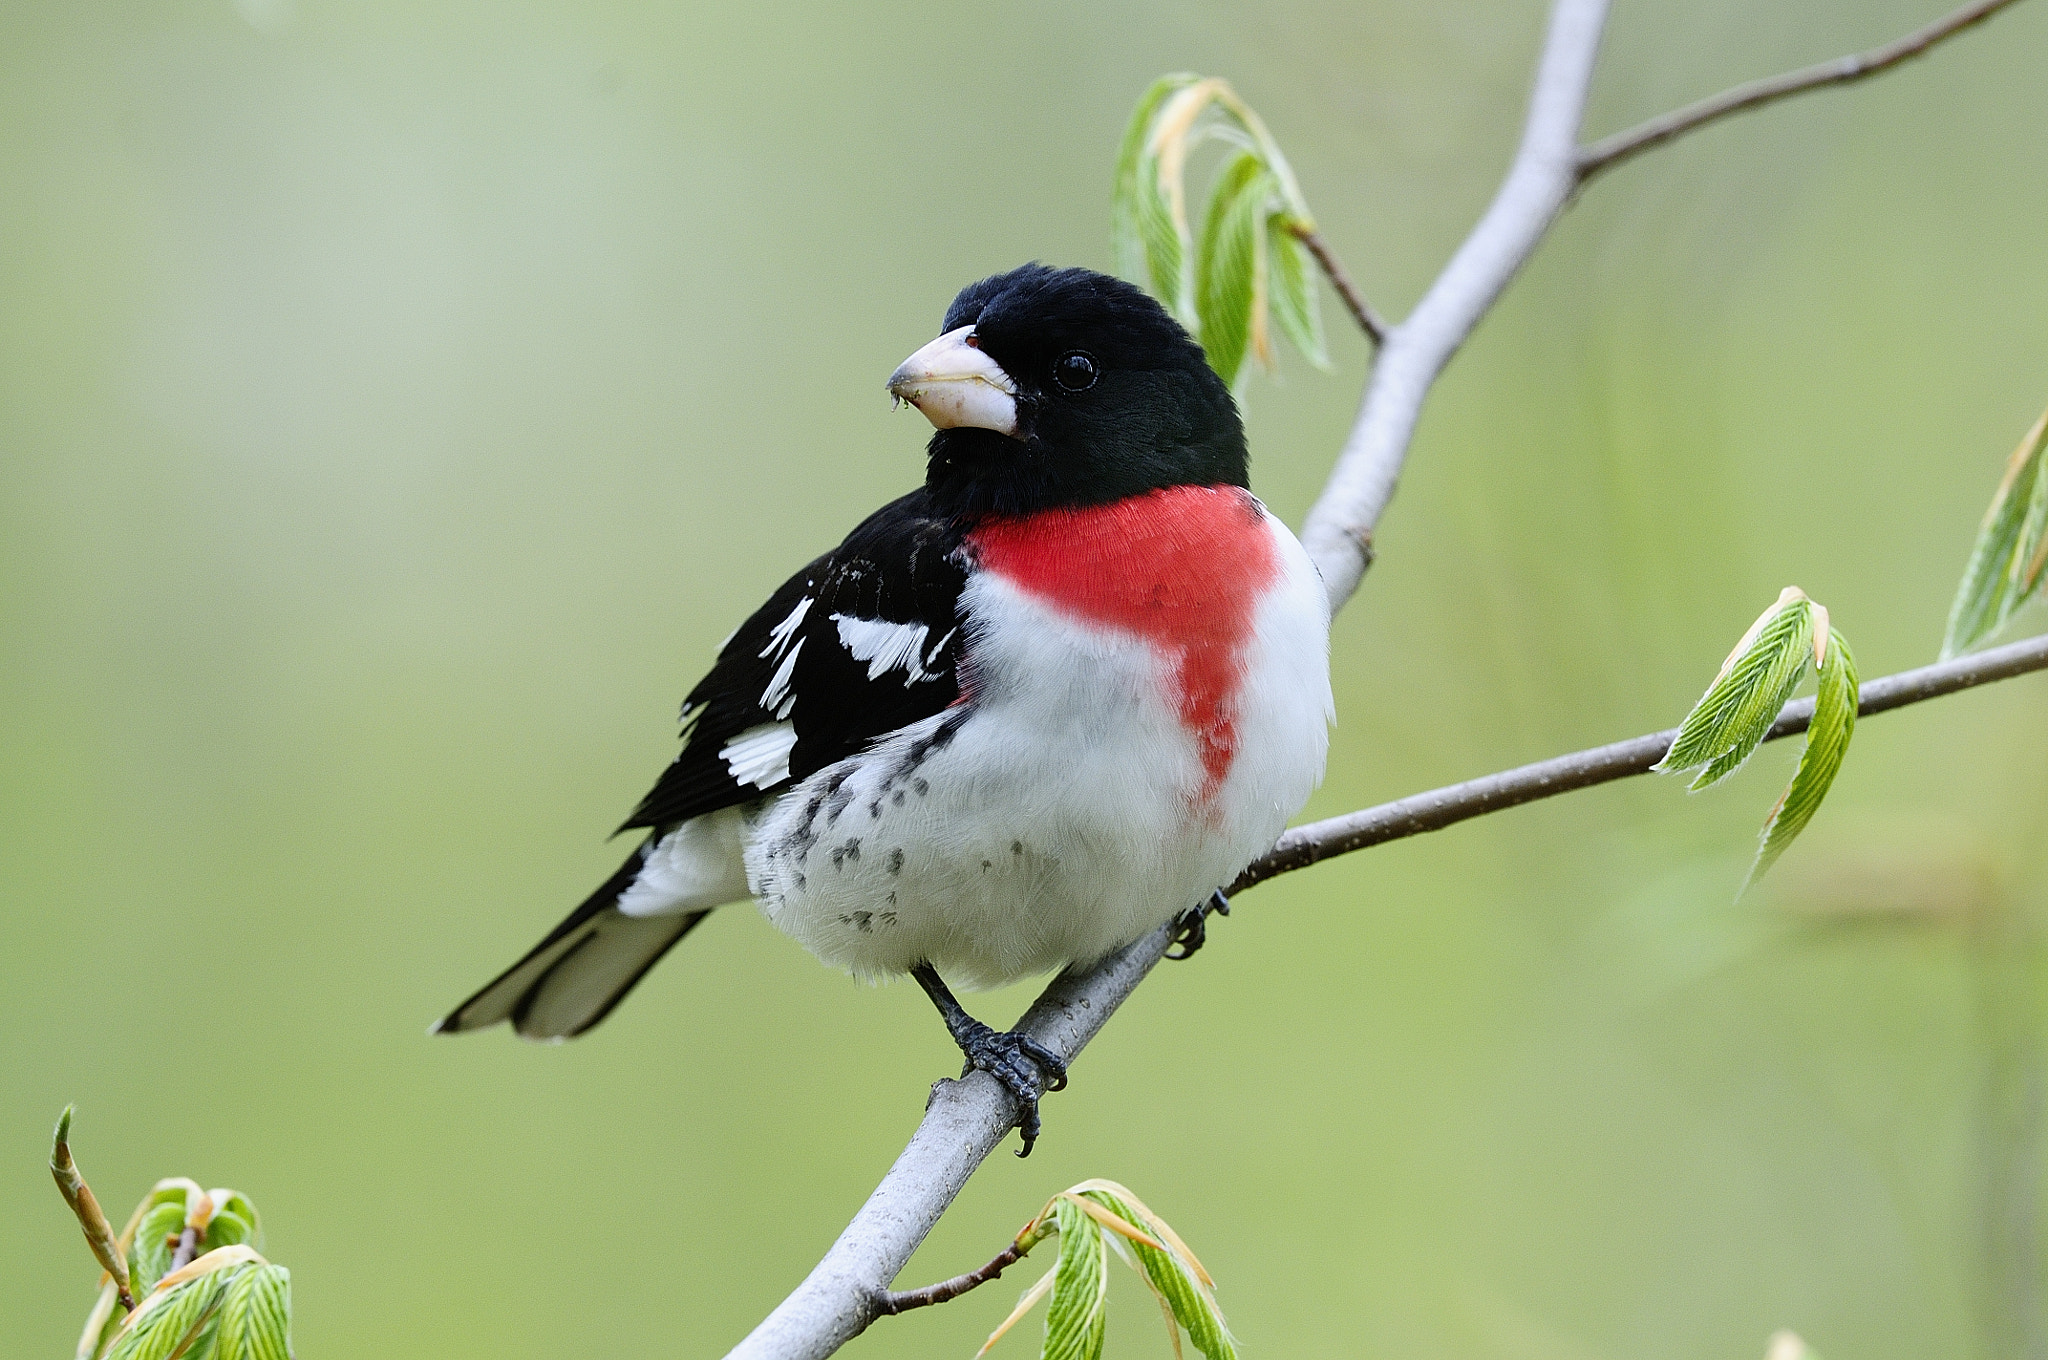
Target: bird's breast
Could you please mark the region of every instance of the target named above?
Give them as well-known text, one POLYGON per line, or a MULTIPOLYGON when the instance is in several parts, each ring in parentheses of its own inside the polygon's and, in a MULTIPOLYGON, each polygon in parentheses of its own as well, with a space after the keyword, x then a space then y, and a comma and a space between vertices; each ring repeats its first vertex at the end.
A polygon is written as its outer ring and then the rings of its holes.
POLYGON ((1162 660, 1177 718, 1197 741, 1209 791, 1227 776, 1237 749, 1237 701, 1260 602, 1277 581, 1282 568, 1265 510, 1249 492, 1234 486, 1183 486, 1163 489, 1105 505, 1058 509, 982 523, 967 537, 976 565, 1076 622, 1141 638, 1162 660))

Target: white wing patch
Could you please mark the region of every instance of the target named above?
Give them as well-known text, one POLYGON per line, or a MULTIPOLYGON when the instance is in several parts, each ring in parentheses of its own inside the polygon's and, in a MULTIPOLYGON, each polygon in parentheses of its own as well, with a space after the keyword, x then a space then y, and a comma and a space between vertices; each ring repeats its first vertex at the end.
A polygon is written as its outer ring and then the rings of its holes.
POLYGON ((790 639, 801 624, 813 602, 812 597, 805 596, 794 608, 788 616, 770 632, 768 643, 757 655, 764 659, 779 655, 789 648, 790 639))
POLYGON ((842 614, 833 614, 840 642, 855 659, 869 662, 867 679, 872 682, 893 669, 902 669, 906 672, 905 688, 917 682, 940 679, 940 674, 925 670, 923 662, 926 657, 936 655, 957 630, 949 631, 935 647, 927 649, 928 626, 921 623, 911 624, 859 618, 842 614))
POLYGON ((778 719, 787 718, 794 707, 796 697, 789 691, 794 667, 807 639, 799 638, 783 659, 758 703, 762 709, 772 711, 778 719))
MULTIPOLYGON (((767 644, 757 655, 764 659, 780 657, 780 662, 759 701, 759 707, 774 713, 777 719, 787 719, 795 706, 795 697, 789 691, 793 670, 806 639, 798 638, 792 647, 791 642, 815 600, 807 596, 800 600, 785 619, 771 630, 767 644)), ((747 733, 734 740, 743 740, 747 733)))
POLYGON ((719 757, 727 762, 729 774, 736 783, 767 789, 790 778, 789 756, 798 739, 793 724, 787 721, 751 727, 734 736, 719 752, 719 757))

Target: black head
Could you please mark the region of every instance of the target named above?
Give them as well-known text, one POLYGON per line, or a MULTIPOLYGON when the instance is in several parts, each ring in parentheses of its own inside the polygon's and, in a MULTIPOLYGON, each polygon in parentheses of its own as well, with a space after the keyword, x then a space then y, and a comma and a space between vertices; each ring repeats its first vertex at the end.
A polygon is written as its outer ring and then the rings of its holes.
POLYGON ((946 314, 939 339, 918 352, 891 377, 890 391, 918 406, 939 428, 930 443, 927 487, 941 508, 957 515, 1020 514, 1054 506, 1099 504, 1173 485, 1247 485, 1247 455, 1242 425, 1229 389, 1208 365, 1198 344, 1151 296, 1120 279, 1083 269, 1056 269, 1035 263, 977 282, 960 292, 946 314))

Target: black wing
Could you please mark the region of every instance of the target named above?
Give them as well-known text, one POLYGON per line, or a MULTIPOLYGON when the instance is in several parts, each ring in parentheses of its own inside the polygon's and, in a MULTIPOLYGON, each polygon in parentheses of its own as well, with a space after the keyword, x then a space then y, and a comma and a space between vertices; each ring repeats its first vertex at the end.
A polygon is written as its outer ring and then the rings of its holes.
MULTIPOLYGON (((933 512, 921 490, 886 506, 857 528, 842 545, 793 577, 722 646, 715 666, 684 701, 684 749, 624 826, 662 828, 776 792, 886 734, 943 710, 957 699, 958 601, 964 579, 959 531, 933 512)), ((571 1037, 597 1024, 669 948, 709 912, 629 916, 616 905, 643 867, 642 847, 541 944, 443 1020, 436 1030, 455 1033, 511 1020, 522 1035, 539 1038, 571 1037)))
POLYGON ((959 527, 935 512, 921 489, 885 506, 857 527, 839 547, 812 562, 777 590, 722 646, 716 664, 683 702, 684 748, 620 829, 664 827, 782 790, 816 770, 862 750, 877 738, 946 709, 959 695, 956 661, 961 643, 957 606, 965 575, 959 527))

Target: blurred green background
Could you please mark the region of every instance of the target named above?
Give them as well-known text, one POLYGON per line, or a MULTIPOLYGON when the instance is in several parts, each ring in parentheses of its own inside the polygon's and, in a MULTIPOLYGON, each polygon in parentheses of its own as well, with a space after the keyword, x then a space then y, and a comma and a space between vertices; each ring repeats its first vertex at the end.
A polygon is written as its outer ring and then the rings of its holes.
MULTIPOLYGON (((0 1302, 10 1354, 68 1356, 95 1276, 42 1165, 58 1108, 78 1101, 77 1155, 117 1220, 153 1177, 182 1173, 252 1194, 294 1279, 303 1356, 715 1355, 803 1275, 894 1156, 954 1053, 920 994, 839 978, 743 908, 718 913, 591 1038, 558 1048, 424 1037, 425 1025, 526 947, 617 860, 603 838, 672 754, 674 706, 733 622, 798 563, 920 476, 924 425, 880 390, 964 282, 1032 257, 1106 267, 1108 167, 1129 106, 1153 75, 1180 67, 1230 76, 1282 139, 1329 237, 1382 309, 1405 313, 1489 196, 1514 142, 1543 12, 1537 3, 974 5, 325 4, 324 0, 5 6, 0 9, 0 884, 0 1302)), ((2042 681, 2023 680, 1866 723, 1832 800, 1762 893, 1730 902, 1794 752, 1776 748, 1711 796, 1650 780, 1574 796, 1321 867, 1249 894, 1196 963, 1162 968, 1079 1064, 1032 1159, 993 1158, 904 1277, 918 1284, 986 1260, 1052 1190, 1094 1174, 1131 1184, 1204 1255, 1248 1356, 1751 1357, 1788 1325, 1836 1360, 2041 1353, 2042 973, 2031 924, 2045 897, 2042 681)), ((1605 178, 1563 222, 1433 395, 1372 577, 1335 629, 1340 721, 1317 816, 1677 721, 1746 623, 1789 582, 1829 604, 1870 677, 1931 659, 1972 532, 2008 451, 2048 398, 2047 6, 2034 3, 1883 80, 1731 122, 1605 178)), ((1615 14, 1587 129, 1598 134, 1728 83, 1889 38, 1938 12, 1919 0, 1801 6, 1635 0, 1615 14)), ((1298 524, 1350 421, 1368 357, 1326 298, 1339 370, 1248 382, 1256 489, 1298 524)), ((1017 1295, 1009 1280, 965 1301, 881 1324, 848 1354, 967 1357, 1017 1295)), ((1150 1303, 1120 1281, 1112 1354, 1167 1355, 1150 1303)), ((1029 1000, 1020 988, 976 1005, 1000 1023, 1029 1000)))

